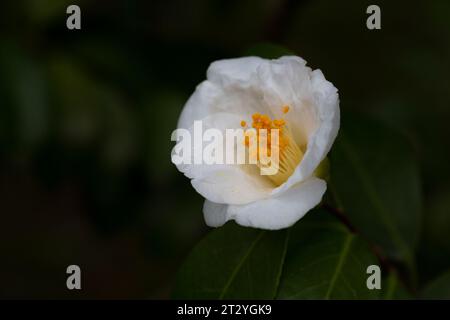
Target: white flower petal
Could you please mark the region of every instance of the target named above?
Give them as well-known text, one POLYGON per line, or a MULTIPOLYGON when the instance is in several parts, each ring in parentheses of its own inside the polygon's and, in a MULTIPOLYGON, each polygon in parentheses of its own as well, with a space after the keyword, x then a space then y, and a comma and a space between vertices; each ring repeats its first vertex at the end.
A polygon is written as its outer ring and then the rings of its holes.
POLYGON ((304 180, 311 176, 320 163, 326 156, 330 149, 335 139, 339 129, 340 121, 339 100, 336 88, 328 81, 324 77, 320 70, 314 70, 311 76, 312 89, 318 120, 318 128, 309 136, 307 149, 301 162, 292 175, 285 183, 273 191, 273 194, 284 192, 291 187, 299 182, 304 180))
POLYGON ((220 86, 225 87, 230 85, 235 86, 247 86, 253 81, 251 81, 255 74, 258 67, 267 60, 257 57, 244 57, 242 58, 229 59, 214 61, 209 67, 207 71, 207 79, 220 86))
POLYGON ((270 113, 270 107, 264 102, 262 92, 256 89, 244 88, 236 86, 221 86, 208 80, 201 82, 196 89, 185 105, 178 122, 178 128, 190 128, 195 120, 201 120, 210 115, 218 113, 224 113, 233 114, 239 117, 239 121, 229 128, 239 127, 240 120, 250 120, 252 114, 256 112, 265 113, 270 113))
POLYGON ((222 225, 229 220, 234 220, 239 224, 243 226, 272 230, 276 230, 289 227, 305 215, 310 210, 320 203, 322 197, 326 190, 326 185, 325 181, 314 177, 294 186, 284 193, 273 197, 253 202, 246 205, 229 205, 212 203, 208 201, 205 202, 203 210, 206 223, 210 226, 216 227, 222 225))
POLYGON ((272 108, 273 113, 277 116, 282 115, 281 108, 283 105, 287 104, 295 108, 302 108, 299 104, 304 100, 309 100, 311 97, 311 88, 310 77, 311 69, 306 66, 306 62, 302 59, 298 57, 284 57, 274 60, 267 60, 258 67, 257 71, 260 87, 267 101, 272 108))
POLYGON ((191 183, 197 192, 207 199, 213 202, 240 205, 249 203, 269 196, 273 188, 269 181, 264 182, 260 181, 267 178, 257 175, 251 174, 238 166, 226 165, 219 165, 214 167, 205 165, 205 169, 202 176, 198 176, 192 179, 191 183))
POLYGON ((256 57, 250 57, 217 61, 211 64, 207 72, 207 80, 201 83, 187 102, 183 110, 178 123, 179 128, 191 128, 195 120, 204 120, 209 127, 224 129, 239 127, 241 120, 251 121, 251 115, 256 112, 268 115, 273 118, 287 117, 287 125, 293 133, 295 141, 305 152, 302 160, 288 180, 276 189, 266 177, 250 172, 258 171, 256 167, 231 165, 179 165, 178 169, 191 179, 195 189, 206 198, 204 209, 205 219, 208 225, 219 226, 232 218, 242 225, 266 229, 278 229, 290 226, 312 208, 319 203, 326 188, 326 182, 312 176, 314 172, 329 151, 339 129, 339 104, 337 90, 331 83, 326 80, 320 70, 312 71, 303 59, 293 56, 272 60, 267 60, 256 57), (289 114, 284 116, 281 109, 285 104, 290 106, 289 114))
MULTIPOLYGON (((214 202, 240 205, 245 204, 268 197, 272 191, 273 187, 272 183, 266 177, 259 175, 255 165, 207 164, 206 163, 196 164, 192 163, 176 165, 178 169, 191 179, 191 183, 198 193, 207 199, 214 202)), ((208 116, 202 119, 203 132, 210 128, 221 130, 224 138, 226 129, 235 127, 240 125, 240 117, 234 114, 222 113, 216 113, 208 116)), ((189 128, 192 137, 195 136, 193 127, 189 128)), ((194 154, 194 144, 192 144, 191 153, 194 154)), ((227 153, 224 148, 224 155, 227 153)))
POLYGON ((212 83, 208 81, 204 81, 196 87, 194 92, 188 100, 185 105, 180 116, 177 127, 187 129, 191 127, 196 120, 200 120, 206 117, 212 113, 214 104, 214 101, 216 101, 220 95, 223 95, 223 90, 219 87, 212 83))
POLYGON ((288 124, 296 142, 301 148, 305 148, 309 137, 317 127, 317 119, 312 91, 311 76, 312 69, 307 67, 305 61, 298 57, 288 56, 275 60, 267 61, 258 68, 258 72, 259 86, 264 94, 264 100, 266 104, 270 106, 271 114, 276 118, 283 118, 287 116, 282 113, 282 106, 287 105, 291 108, 287 117, 289 119, 288 124))
POLYGON ((228 205, 226 204, 221 204, 212 202, 208 200, 205 200, 203 207, 203 213, 205 221, 206 224, 211 227, 219 227, 226 223, 228 219, 227 218, 227 213, 228 205))

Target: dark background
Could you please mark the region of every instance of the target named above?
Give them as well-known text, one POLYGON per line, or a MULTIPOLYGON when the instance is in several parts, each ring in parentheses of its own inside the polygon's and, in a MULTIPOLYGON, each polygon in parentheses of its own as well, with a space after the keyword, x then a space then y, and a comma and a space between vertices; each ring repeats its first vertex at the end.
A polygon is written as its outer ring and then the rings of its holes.
POLYGON ((209 62, 261 51, 275 56, 281 45, 307 60, 310 66, 322 69, 326 77, 339 89, 342 111, 357 110, 381 119, 409 137, 420 163, 425 200, 423 229, 419 249, 420 284, 450 268, 450 124, 450 1, 444 0, 415 2, 407 1, 376 1, 381 8, 382 30, 369 31, 366 27, 366 9, 373 1, 280 1, 270 0, 126 1, 6 0, 0 6, 0 298, 168 298, 177 268, 192 247, 207 231, 201 212, 203 200, 170 162, 171 134, 184 103, 199 82, 203 81, 209 62), (77 263, 82 269, 82 290, 78 292, 66 290, 66 266, 77 263), (81 8, 82 30, 66 29, 66 6, 77 3, 81 8))

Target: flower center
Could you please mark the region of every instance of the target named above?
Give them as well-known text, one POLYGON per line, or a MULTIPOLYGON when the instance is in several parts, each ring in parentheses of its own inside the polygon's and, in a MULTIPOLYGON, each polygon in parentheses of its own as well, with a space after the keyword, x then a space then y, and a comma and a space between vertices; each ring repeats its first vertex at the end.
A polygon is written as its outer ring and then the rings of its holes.
MULTIPOLYGON (((256 129, 257 140, 256 155, 256 165, 260 168, 266 168, 268 164, 261 160, 266 156, 270 158, 273 152, 272 148, 277 148, 279 157, 277 165, 277 169, 275 174, 266 175, 277 186, 284 183, 292 174, 303 157, 303 153, 295 141, 285 119, 272 119, 267 115, 256 113, 252 115, 252 120, 251 128, 256 129), (272 137, 274 133, 273 129, 278 131, 278 144, 275 140, 272 146, 272 137), (261 145, 260 140, 265 141, 261 145)), ((247 148, 251 149, 250 146, 251 141, 250 136, 255 133, 255 129, 251 131, 246 131, 244 143, 247 148)), ((283 106, 282 109, 283 114, 289 113, 289 106, 283 106)), ((242 120, 241 127, 247 127, 246 121, 242 120)))

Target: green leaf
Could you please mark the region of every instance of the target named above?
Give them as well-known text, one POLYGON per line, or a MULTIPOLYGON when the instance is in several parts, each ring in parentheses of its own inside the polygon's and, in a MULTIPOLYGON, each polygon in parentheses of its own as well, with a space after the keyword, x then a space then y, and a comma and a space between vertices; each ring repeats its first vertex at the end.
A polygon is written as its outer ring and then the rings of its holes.
POLYGON ((278 299, 362 299, 377 298, 377 290, 369 290, 366 285, 367 275, 366 270, 369 265, 377 264, 376 258, 369 250, 368 246, 356 235, 351 233, 341 224, 326 212, 313 212, 309 215, 314 215, 297 224, 292 230, 289 245, 278 295, 278 299))
POLYGON ((444 274, 430 283, 428 286, 426 286, 421 295, 422 298, 429 299, 450 299, 450 271, 449 271, 444 274))
POLYGON ((450 229, 450 217, 449 213, 450 203, 450 188, 439 188, 427 195, 427 204, 424 210, 425 214, 423 224, 424 225, 419 246, 419 266, 421 273, 421 279, 432 279, 446 270, 450 267, 450 243, 449 239, 450 229))
POLYGON ((386 278, 382 280, 382 285, 381 290, 380 299, 389 300, 403 300, 410 299, 413 297, 406 289, 400 281, 396 273, 391 271, 386 278))
POLYGON ((241 227, 232 222, 212 232, 204 239, 194 249, 181 268, 177 276, 173 297, 181 299, 249 299, 330 298, 377 298, 377 293, 366 288, 367 266, 376 263, 376 259, 365 244, 356 235, 352 234, 329 213, 318 209, 312 211, 292 228, 280 231, 265 231, 241 227))
POLYGON ((380 123, 356 115, 348 116, 343 115, 343 123, 331 156, 331 188, 338 204, 350 220, 353 226, 372 242, 384 249, 385 254, 394 259, 406 262, 410 269, 414 269, 414 261, 413 252, 417 241, 420 224, 420 215, 422 202, 418 169, 413 153, 408 142, 402 135, 380 123))
POLYGON ((290 55, 294 55, 296 54, 292 51, 284 47, 277 45, 269 43, 259 43, 252 46, 246 50, 245 51, 243 55, 250 56, 258 56, 267 59, 274 59, 278 58, 282 56, 290 55))
POLYGON ((49 114, 49 103, 48 90, 45 73, 42 67, 38 64, 14 44, 8 42, 0 44, 0 73, 4 77, 0 81, 0 94, 2 97, 2 107, 0 113, 0 134, 9 131, 12 138, 17 138, 17 141, 11 143, 15 144, 22 152, 39 145, 45 137, 48 132, 49 114))
POLYGON ((230 221, 225 226, 213 231, 195 247, 178 274, 174 291, 173 298, 188 299, 271 299, 275 296, 286 248, 287 230, 273 232, 241 227, 230 221))

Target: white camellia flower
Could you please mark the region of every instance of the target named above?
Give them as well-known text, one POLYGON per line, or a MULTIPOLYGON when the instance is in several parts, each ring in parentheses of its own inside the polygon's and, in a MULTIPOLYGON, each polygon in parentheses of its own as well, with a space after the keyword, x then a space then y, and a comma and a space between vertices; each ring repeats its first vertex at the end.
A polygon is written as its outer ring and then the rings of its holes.
POLYGON ((268 60, 257 57, 247 57, 213 62, 207 72, 207 79, 199 85, 184 107, 178 123, 178 128, 191 129, 195 120, 202 120, 205 127, 223 129, 245 127, 253 120, 252 128, 264 127, 285 129, 280 133, 280 170, 275 176, 261 175, 255 164, 218 165, 196 164, 185 164, 177 165, 178 169, 191 179, 192 186, 206 199, 203 210, 206 223, 210 226, 217 227, 232 219, 244 226, 274 230, 291 226, 320 202, 326 190, 326 182, 316 176, 316 170, 329 151, 338 132, 340 121, 339 101, 337 91, 333 84, 326 80, 320 70, 312 70, 301 57, 285 56, 274 60, 268 60))

